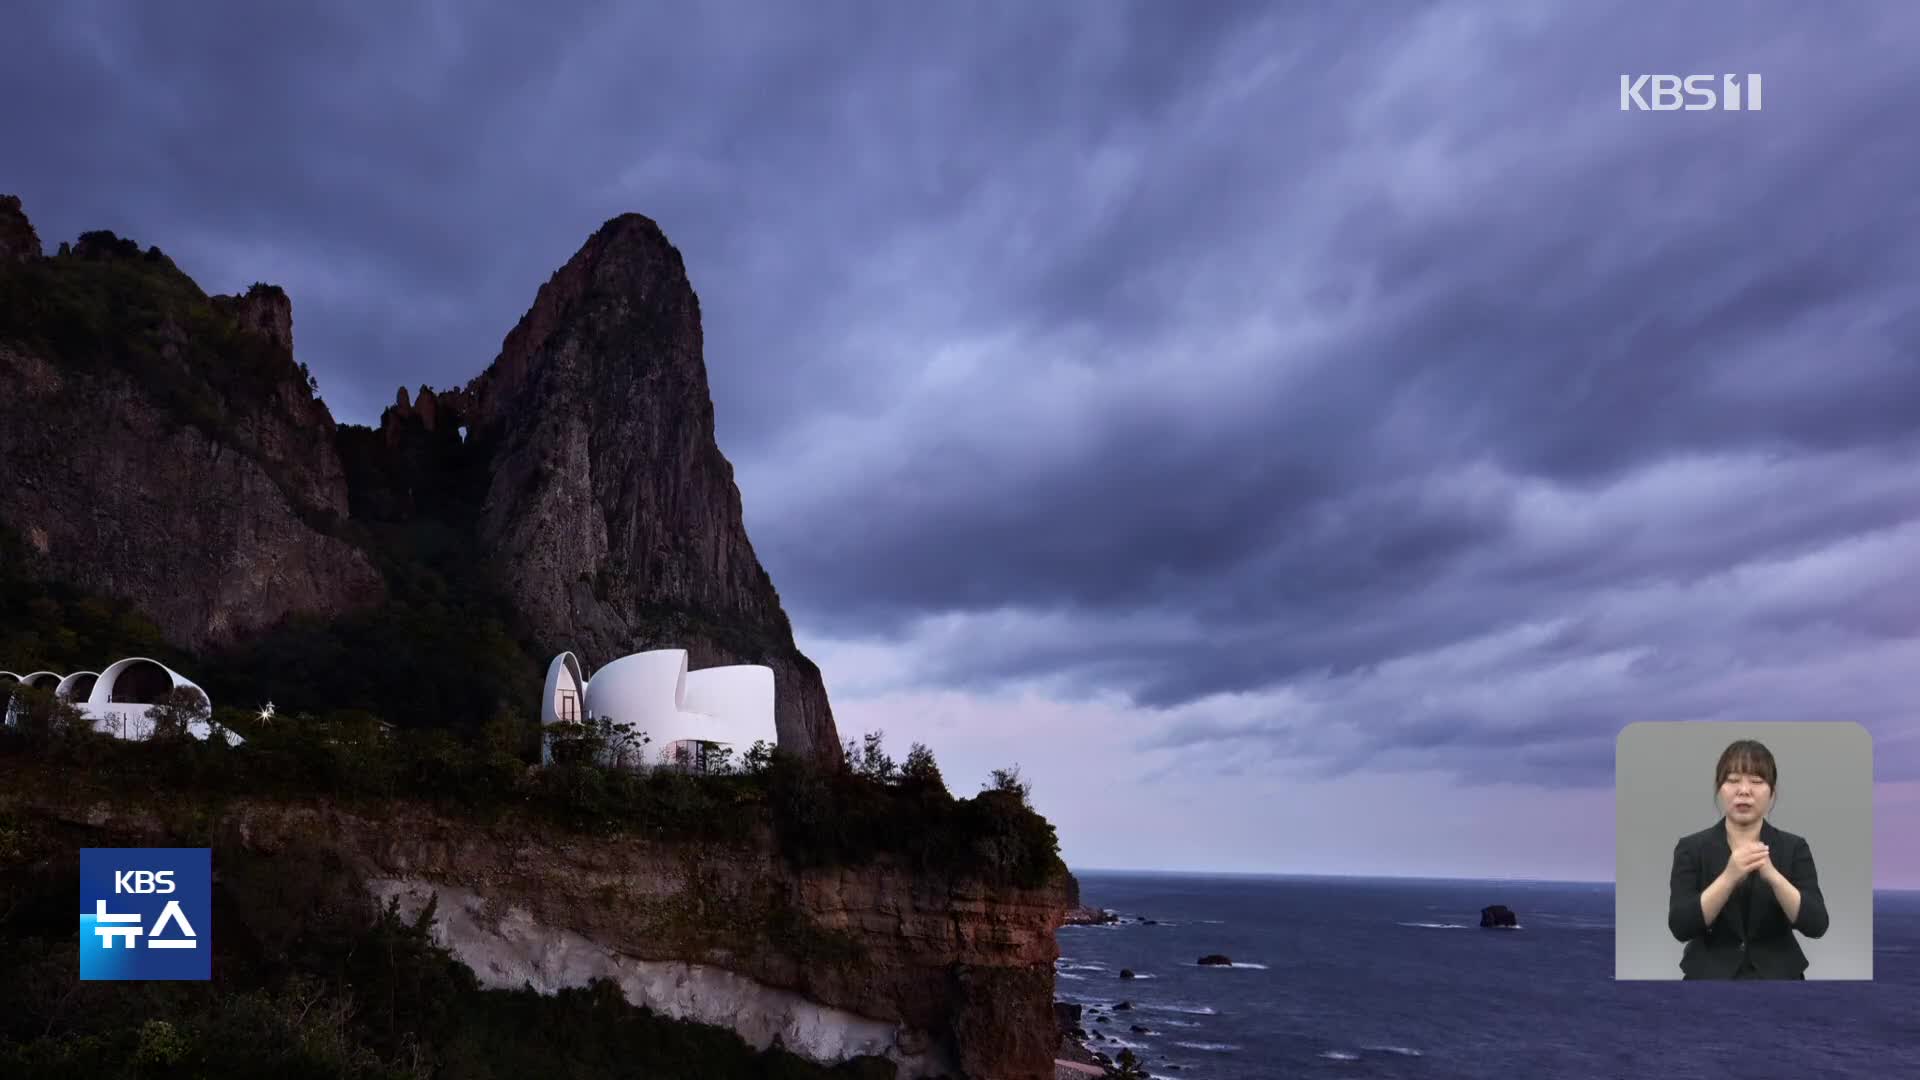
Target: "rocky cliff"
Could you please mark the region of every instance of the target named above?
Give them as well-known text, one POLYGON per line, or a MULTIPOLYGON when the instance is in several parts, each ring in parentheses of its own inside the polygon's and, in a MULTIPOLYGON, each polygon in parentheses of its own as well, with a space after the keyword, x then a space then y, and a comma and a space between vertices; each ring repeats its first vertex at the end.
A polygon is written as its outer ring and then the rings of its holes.
POLYGON ((412 427, 435 433, 462 426, 492 454, 491 480, 478 526, 504 585, 537 639, 578 653, 591 669, 634 650, 661 645, 685 646, 694 667, 734 663, 766 664, 776 672, 779 744, 837 762, 840 745, 818 669, 797 650, 777 593, 747 537, 732 467, 715 443, 714 415, 703 358, 699 305, 679 253, 652 220, 630 213, 609 221, 543 287, 488 369, 466 386, 437 393, 424 386, 412 403, 403 387, 380 425, 390 444, 401 445, 412 427))
POLYGON ((535 660, 571 649, 591 667, 656 644, 687 647, 693 667, 745 662, 774 668, 781 747, 837 766, 840 746, 819 671, 796 647, 777 593, 747 538, 731 466, 716 445, 697 302, 679 255, 651 220, 630 214, 608 221, 542 289, 489 368, 464 388, 399 396, 377 431, 336 425, 293 351, 291 302, 280 289, 260 284, 239 297, 208 297, 160 251, 97 232, 47 258, 16 197, 0 197, 0 438, 0 524, 23 536, 37 561, 30 572, 135 603, 175 645, 192 651, 232 649, 297 614, 329 619, 378 605, 390 588, 369 526, 407 527, 418 520, 463 535, 511 609, 501 617, 535 660))
POLYGON ((16 198, 0 199, 0 388, 0 521, 25 539, 37 574, 137 604, 178 646, 192 650, 230 646, 294 613, 343 613, 380 601, 384 586, 367 553, 331 532, 348 512, 347 482, 333 447, 334 423, 292 360, 290 303, 280 290, 258 285, 242 297, 207 297, 162 254, 105 233, 89 233, 60 258, 44 258, 16 198))
MULTIPOLYGON (((1019 1080, 1052 1076, 1054 931, 1065 901, 1064 884, 1035 889, 989 888, 961 879, 910 872, 888 863, 795 872, 781 862, 770 844, 709 848, 635 836, 588 838, 514 817, 479 825, 412 804, 350 809, 323 802, 234 801, 211 813, 122 798, 98 799, 10 770, 3 805, 14 822, 51 821, 69 829, 69 842, 86 846, 161 846, 190 840, 213 847, 216 878, 265 859, 324 866, 358 881, 409 916, 434 903, 435 935, 488 986, 549 992, 603 977, 617 982, 629 1001, 663 1014, 732 1028, 757 1049, 777 1044, 822 1064, 876 1055, 893 1061, 901 1077, 944 1075, 1019 1080)), ((216 925, 215 939, 253 935, 244 903, 220 904, 239 924, 216 925)))

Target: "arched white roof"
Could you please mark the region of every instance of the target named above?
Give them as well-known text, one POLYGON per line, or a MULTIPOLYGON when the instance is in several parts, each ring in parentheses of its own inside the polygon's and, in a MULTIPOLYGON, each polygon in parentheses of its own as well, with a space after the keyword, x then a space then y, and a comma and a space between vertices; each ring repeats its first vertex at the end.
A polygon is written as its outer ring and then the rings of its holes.
POLYGON ((98 672, 77 671, 65 677, 57 686, 55 692, 59 697, 70 700, 75 700, 75 693, 82 688, 82 680, 91 680, 84 683, 84 687, 87 693, 81 694, 77 700, 84 702, 90 694, 93 683, 100 677, 98 672))
MULTIPOLYGON (((160 662, 144 657, 130 657, 111 664, 99 674, 83 710, 123 738, 144 738, 151 734, 151 721, 147 710, 154 702, 115 702, 113 696, 119 678, 138 664, 151 664, 165 674, 172 688, 188 687, 199 693, 210 714, 212 707, 211 699, 199 685, 160 662)), ((204 719, 189 724, 189 734, 205 741, 212 733, 211 725, 204 719)), ((223 730, 223 736, 230 745, 237 745, 246 741, 236 733, 223 730)))
MULTIPOLYGON (((119 678, 129 669, 138 664, 150 664, 160 669, 171 681, 172 688, 189 687, 199 692, 211 709, 211 701, 197 684, 155 660, 142 657, 131 657, 113 663, 100 673, 88 698, 87 704, 94 706, 114 704, 112 695, 119 678)), ((152 704, 151 702, 123 704, 152 704)))
POLYGON ((575 655, 570 652, 564 652, 554 657, 548 669, 542 700, 542 726, 553 724, 561 720, 560 705, 563 694, 571 692, 581 714, 577 719, 585 719, 587 680, 575 655))
POLYGON ((687 671, 687 652, 683 649, 659 649, 633 654, 617 659, 600 668, 587 683, 587 707, 591 717, 612 716, 618 721, 643 726, 647 720, 665 717, 680 710, 685 699, 687 671))
POLYGON ((628 724, 647 737, 649 757, 663 753, 668 745, 688 739, 724 743, 744 750, 755 740, 777 741, 773 717, 774 683, 771 668, 751 665, 724 666, 688 672, 688 653, 683 649, 660 649, 625 656, 597 670, 587 684, 587 709, 590 716, 611 718, 614 722, 628 724))
POLYGON ((42 670, 18 677, 19 681, 29 686, 37 687, 56 688, 64 678, 60 673, 42 670))
POLYGON ((683 710, 710 718, 712 734, 701 737, 745 747, 760 739, 775 743, 775 683, 772 668, 760 665, 731 665, 695 670, 687 675, 683 710))
POLYGON ((21 680, 19 675, 10 671, 0 671, 0 679, 10 679, 17 683, 21 680))

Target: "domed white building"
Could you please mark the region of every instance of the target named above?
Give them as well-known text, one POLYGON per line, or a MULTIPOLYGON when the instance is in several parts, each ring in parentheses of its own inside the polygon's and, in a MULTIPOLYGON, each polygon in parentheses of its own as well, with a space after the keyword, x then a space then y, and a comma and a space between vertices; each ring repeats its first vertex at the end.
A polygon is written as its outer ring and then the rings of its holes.
MULTIPOLYGON (((587 678, 576 657, 570 652, 557 655, 549 666, 542 706, 542 726, 574 720, 606 718, 648 739, 637 758, 620 764, 667 764, 689 769, 702 768, 704 747, 725 748, 742 755, 757 741, 776 744, 774 675, 770 667, 758 665, 728 665, 690 671, 685 649, 661 649, 632 654, 612 661, 587 678)), ((551 746, 544 746, 543 759, 551 762, 551 746)))
MULTIPOLYGON (((186 688, 197 694, 208 716, 213 709, 209 698, 197 684, 158 661, 141 656, 119 660, 100 672, 78 671, 65 676, 47 670, 22 676, 0 671, 0 691, 8 696, 6 724, 16 723, 12 684, 47 688, 76 706, 94 725, 95 729, 125 739, 145 739, 153 733, 151 709, 176 688, 186 688)), ((202 741, 211 735, 212 727, 204 718, 190 723, 189 732, 202 741)), ((244 741, 232 732, 223 732, 230 745, 244 741)))

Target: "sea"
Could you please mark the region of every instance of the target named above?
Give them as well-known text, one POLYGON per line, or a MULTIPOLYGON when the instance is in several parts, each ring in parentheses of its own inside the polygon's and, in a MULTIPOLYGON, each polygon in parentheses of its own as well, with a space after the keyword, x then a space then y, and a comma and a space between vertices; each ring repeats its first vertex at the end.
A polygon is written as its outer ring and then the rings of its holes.
POLYGON ((1920 892, 1876 892, 1872 982, 1615 982, 1612 884, 1190 875, 1078 871, 1082 903, 1120 913, 1121 924, 1060 928, 1055 998, 1100 1009, 1113 1020, 1082 1020, 1104 1036, 1089 1045, 1111 1056, 1130 1046, 1153 1076, 1186 1080, 1267 1080, 1271 1078, 1381 1078, 1385 1080, 1771 1080, 1920 1080, 1920 892), (1480 929, 1480 910, 1501 903, 1518 913, 1518 930, 1480 929), (1200 956, 1219 953, 1232 959, 1232 967, 1199 966, 1200 956))

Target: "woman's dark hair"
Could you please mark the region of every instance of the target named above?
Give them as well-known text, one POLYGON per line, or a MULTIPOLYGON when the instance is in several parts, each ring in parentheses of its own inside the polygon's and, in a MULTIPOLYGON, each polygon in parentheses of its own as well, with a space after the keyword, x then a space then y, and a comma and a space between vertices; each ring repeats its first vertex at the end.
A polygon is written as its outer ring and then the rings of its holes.
POLYGON ((1714 784, 1716 791, 1729 775, 1737 773, 1757 775, 1763 778, 1770 788, 1777 788, 1777 767, 1774 757, 1765 745, 1755 740, 1743 739, 1729 744, 1720 757, 1716 767, 1714 784))

